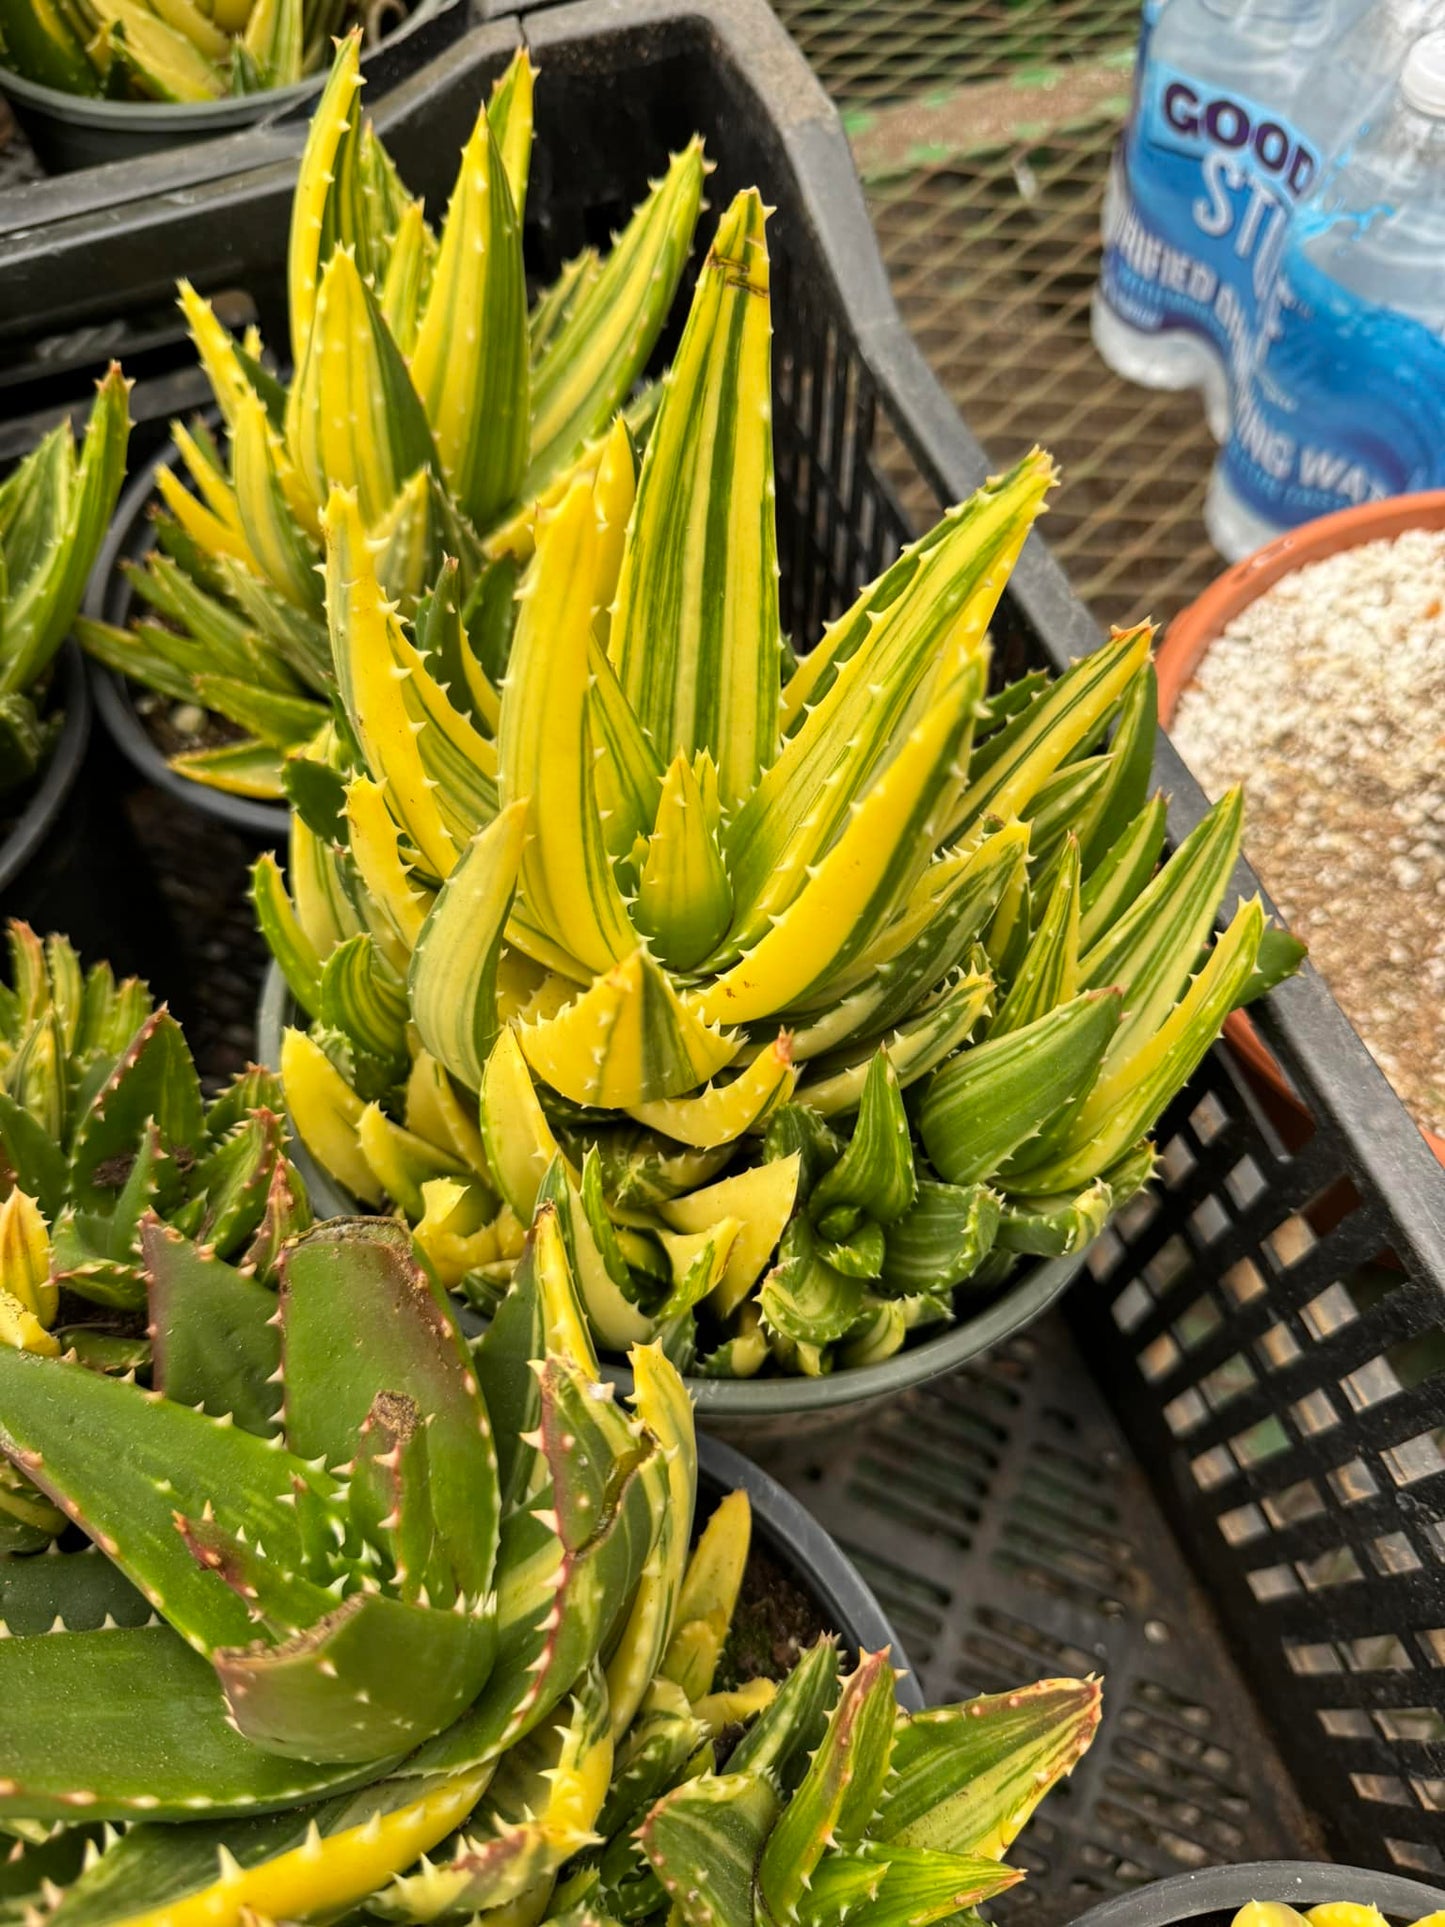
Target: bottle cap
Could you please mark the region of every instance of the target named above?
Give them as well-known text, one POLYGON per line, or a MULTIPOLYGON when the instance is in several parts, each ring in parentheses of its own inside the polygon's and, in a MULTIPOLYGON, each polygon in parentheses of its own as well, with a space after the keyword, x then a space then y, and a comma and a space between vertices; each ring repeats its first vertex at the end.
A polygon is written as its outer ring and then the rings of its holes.
POLYGON ((1406 103, 1417 111, 1428 116, 1445 118, 1445 30, 1437 30, 1423 36, 1410 47, 1401 78, 1401 92, 1406 103))

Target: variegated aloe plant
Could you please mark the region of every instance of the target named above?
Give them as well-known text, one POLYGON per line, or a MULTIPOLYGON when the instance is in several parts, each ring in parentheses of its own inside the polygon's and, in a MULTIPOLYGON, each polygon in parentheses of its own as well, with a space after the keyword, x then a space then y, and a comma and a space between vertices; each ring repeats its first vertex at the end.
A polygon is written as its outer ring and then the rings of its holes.
POLYGON ((285 1248, 277 1295, 152 1219, 143 1234, 157 1352, 151 1391, 32 1354, 0 1353, 0 1449, 53 1496, 92 1543, 48 1557, 0 1557, 0 1821, 16 1842, 5 1866, 6 1906, 59 1927, 240 1927, 251 1920, 644 1924, 728 1927, 941 1921, 1015 1881, 1001 1856, 1040 1798, 1088 1746, 1099 1714, 1096 1683, 1064 1680, 909 1718, 898 1713, 887 1654, 867 1654, 840 1685, 836 1645, 821 1639, 781 1684, 720 1671, 748 1550, 747 1499, 726 1498, 690 1553, 697 1476, 691 1412, 679 1378, 656 1346, 637 1350, 631 1416, 599 1384, 555 1206, 543 1205, 499 1316, 470 1353, 402 1228, 370 1219, 317 1226, 285 1248))
POLYGON ((79 453, 71 426, 62 422, 0 484, 0 795, 32 776, 52 745, 61 719, 39 700, 52 661, 71 629, 124 478, 129 429, 128 385, 114 365, 99 385, 79 453))
POLYGON ((494 688, 464 659, 455 596, 443 583, 408 626, 377 571, 357 496, 337 490, 326 509, 328 618, 344 722, 295 767, 290 897, 269 858, 256 873, 260 920, 310 1029, 288 1031, 280 1063, 292 1120, 315 1159, 360 1201, 402 1209, 444 1277, 485 1305, 507 1273, 553 1157, 565 1158, 564 1212, 594 1332, 611 1349, 657 1335, 701 1373, 743 1376, 775 1364, 812 1373, 886 1358, 918 1327, 951 1317, 955 1286, 997 1284, 1024 1255, 1077 1251, 1151 1171, 1148 1130, 1257 977, 1265 921, 1258 902, 1242 905, 1213 949, 1208 942, 1239 845, 1241 804, 1231 793, 1161 869, 1164 803, 1146 797, 1156 706, 1148 626, 1118 634, 1055 681, 1038 674, 988 697, 988 629, 1010 569, 1053 478, 1036 453, 952 512, 871 585, 794 668, 780 638, 770 403, 769 265, 760 199, 745 192, 720 221, 639 468, 625 423, 540 517, 504 679, 494 688))
MULTIPOLYGON (((321 599, 322 517, 332 489, 350 489, 383 586, 408 615, 442 575, 465 620, 434 665, 462 701, 484 697, 505 656, 518 569, 531 552, 536 511, 599 461, 598 438, 636 388, 673 299, 699 211, 705 164, 697 141, 678 154, 606 256, 584 251, 529 308, 521 238, 532 144, 533 68, 519 51, 479 113, 439 232, 406 189, 360 106, 359 36, 344 40, 311 124, 293 202, 288 263, 291 379, 279 381, 253 328, 238 342, 189 283, 180 284, 180 303, 225 425, 221 442, 201 423, 172 429, 180 468, 157 469, 156 549, 129 577, 145 610, 127 630, 87 619, 77 631, 90 653, 166 698, 210 712, 229 728, 230 740, 178 755, 174 766, 197 781, 244 795, 280 798, 285 752, 310 741, 329 717, 335 679, 321 599)), ((647 419, 647 394, 630 402, 634 424, 647 419)))

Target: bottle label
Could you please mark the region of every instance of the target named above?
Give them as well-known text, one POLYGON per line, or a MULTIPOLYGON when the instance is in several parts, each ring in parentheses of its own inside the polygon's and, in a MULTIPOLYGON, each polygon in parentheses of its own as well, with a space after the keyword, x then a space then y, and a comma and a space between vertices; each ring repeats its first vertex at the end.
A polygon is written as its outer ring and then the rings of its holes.
POLYGON ((1157 59, 1142 74, 1136 113, 1126 142, 1123 190, 1113 198, 1107 220, 1101 287, 1105 300, 1127 324, 1148 333, 1182 330, 1206 339, 1231 369, 1243 373, 1252 346, 1256 318, 1270 280, 1290 209, 1318 170, 1314 149, 1280 114, 1218 83, 1201 81, 1157 59))
POLYGON ((1293 526, 1322 514, 1405 492, 1445 486, 1445 342, 1422 322, 1371 302, 1341 286, 1309 259, 1293 238, 1278 277, 1266 344, 1254 375, 1241 393, 1222 463, 1225 483, 1254 511, 1277 526, 1293 526))

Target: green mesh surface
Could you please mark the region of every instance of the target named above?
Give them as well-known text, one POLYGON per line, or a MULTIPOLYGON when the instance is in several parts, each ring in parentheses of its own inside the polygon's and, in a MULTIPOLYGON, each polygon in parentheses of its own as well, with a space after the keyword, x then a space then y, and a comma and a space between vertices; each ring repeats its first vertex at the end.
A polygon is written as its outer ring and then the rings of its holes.
POLYGON ((871 106, 927 94, 930 90, 1013 76, 1022 70, 1089 59, 1132 42, 1137 32, 1138 0, 971 0, 774 0, 777 12, 839 104, 871 106))
POLYGON ((1064 472, 1043 532, 1100 621, 1166 620, 1202 590, 1220 567, 1203 530, 1200 511, 1214 449, 1196 396, 1158 394, 1117 380, 1099 360, 1089 336, 1089 304, 1097 274, 1100 200, 1114 126, 1111 122, 1062 132, 1043 142, 1021 143, 901 175, 869 188, 870 205, 903 315, 967 422, 1000 466, 1037 443, 1052 451, 1064 472))
MULTIPOLYGON (((1000 467, 1037 442, 1056 455, 1064 475, 1044 530, 1076 588, 1103 623, 1173 616, 1220 568, 1203 529, 1200 511, 1214 449, 1196 396, 1157 394, 1116 380, 1098 359, 1089 336, 1089 304, 1099 265, 1099 221, 1104 178, 1128 88, 1128 56, 1138 30, 1138 0, 779 0, 777 11, 844 112, 902 315, 968 423, 1000 467)), ((909 462, 901 458, 894 477, 920 526, 936 513, 933 503, 908 499, 909 462)))

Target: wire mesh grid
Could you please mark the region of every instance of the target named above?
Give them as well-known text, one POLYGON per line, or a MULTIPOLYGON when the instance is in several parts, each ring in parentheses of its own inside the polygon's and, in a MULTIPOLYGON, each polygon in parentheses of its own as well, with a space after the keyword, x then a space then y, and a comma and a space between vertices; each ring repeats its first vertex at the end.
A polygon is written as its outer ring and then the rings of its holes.
POLYGON ((827 87, 844 106, 872 106, 905 99, 940 87, 1025 75, 1036 69, 1088 58, 1130 42, 1135 30, 1138 0, 890 0, 775 0, 775 9, 827 87))
POLYGON ((1123 382, 1106 370, 1089 337, 1089 304, 1097 273, 1103 184, 1117 124, 1099 120, 906 172, 868 186, 871 210, 902 313, 953 399, 994 460, 1004 464, 1039 443, 1053 452, 1064 474, 1045 531, 1076 589, 1102 623, 1167 619, 1201 591, 1220 567, 1202 526, 1202 506, 1214 449, 1197 396, 1150 392, 1123 382))

